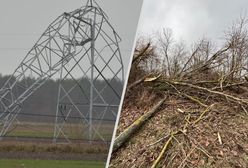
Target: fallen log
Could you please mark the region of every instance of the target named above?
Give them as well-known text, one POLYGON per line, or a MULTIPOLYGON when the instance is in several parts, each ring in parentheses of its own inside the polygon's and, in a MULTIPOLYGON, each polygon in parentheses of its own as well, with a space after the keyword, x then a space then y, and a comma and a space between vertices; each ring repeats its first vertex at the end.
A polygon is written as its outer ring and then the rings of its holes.
POLYGON ((164 102, 167 99, 165 98, 164 98, 156 104, 152 109, 138 119, 131 125, 125 130, 115 139, 113 147, 113 151, 117 151, 120 147, 130 139, 132 135, 134 135, 137 131, 138 130, 144 125, 146 121, 150 119, 158 110, 164 102))

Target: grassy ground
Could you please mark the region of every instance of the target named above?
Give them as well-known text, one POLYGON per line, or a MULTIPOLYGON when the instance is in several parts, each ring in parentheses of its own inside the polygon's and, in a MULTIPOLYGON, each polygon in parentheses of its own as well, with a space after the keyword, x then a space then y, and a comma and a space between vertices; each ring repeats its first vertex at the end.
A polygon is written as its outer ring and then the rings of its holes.
MULTIPOLYGON (((9 136, 26 137, 47 138, 52 138, 53 136, 54 124, 46 123, 39 123, 25 122, 21 122, 21 124, 16 123, 14 124, 15 129, 14 129, 7 135, 9 136)), ((67 135, 68 138, 73 139, 87 139, 88 137, 87 132, 88 128, 82 126, 82 124, 65 124, 63 128, 63 130, 67 135), (83 135, 82 132, 86 132, 83 135)), ((113 124, 104 124, 99 127, 97 124, 93 125, 94 128, 97 129, 100 134, 106 141, 110 141, 112 137, 113 128, 113 124)), ((101 139, 96 133, 93 137, 94 140, 101 140, 101 139)), ((60 137, 64 138, 60 133, 60 137)))
POLYGON ((0 167, 3 168, 100 168, 104 167, 104 163, 103 162, 99 162, 79 161, 61 161, 43 160, 0 160, 0 167))

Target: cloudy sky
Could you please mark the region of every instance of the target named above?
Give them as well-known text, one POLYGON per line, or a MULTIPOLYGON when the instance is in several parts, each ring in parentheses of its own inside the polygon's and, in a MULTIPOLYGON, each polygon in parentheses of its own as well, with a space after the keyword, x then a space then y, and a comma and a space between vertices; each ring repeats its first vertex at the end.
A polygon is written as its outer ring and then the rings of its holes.
POLYGON ((227 30, 232 24, 241 15, 247 15, 248 0, 172 0, 156 0, 156 2, 153 0, 145 0, 141 19, 141 23, 139 27, 139 34, 148 35, 159 30, 162 30, 162 28, 172 28, 174 36, 176 40, 182 40, 188 44, 200 39, 200 38, 205 37, 215 40, 221 39, 223 35, 223 31, 227 30))
MULTIPOLYGON (((20 62, 52 21, 64 12, 70 12, 84 5, 86 0, 11 0, 0 0, 1 3, 0 8, 0 24, 1 22, 0 31, 0 74, 11 74, 16 69, 20 62)), ((130 58, 138 21, 143 0, 97 0, 99 4, 109 17, 111 23, 121 37, 122 41, 121 46, 123 58, 126 71, 130 58)))
MULTIPOLYGON (((189 0, 144 0, 143 10, 141 14, 141 18, 139 28, 139 34, 146 35, 152 34, 157 31, 162 30, 162 28, 172 28, 175 40, 182 40, 189 45, 193 42, 203 37, 207 37, 213 40, 220 40, 223 36, 223 31, 227 30, 240 15, 248 15, 248 0, 189 0)), ((40 35, 53 20, 64 11, 71 11, 83 5, 86 0, 75 0, 71 1, 67 0, 23 0, 19 1, 15 0, 0 0, 1 4, 0 9, 0 73, 5 74, 12 73, 19 63, 36 41, 40 35)), ((123 53, 124 61, 126 69, 131 55, 131 51, 142 4, 142 0, 108 0, 98 1, 109 17, 111 22, 119 33, 123 40, 121 46, 123 53)))

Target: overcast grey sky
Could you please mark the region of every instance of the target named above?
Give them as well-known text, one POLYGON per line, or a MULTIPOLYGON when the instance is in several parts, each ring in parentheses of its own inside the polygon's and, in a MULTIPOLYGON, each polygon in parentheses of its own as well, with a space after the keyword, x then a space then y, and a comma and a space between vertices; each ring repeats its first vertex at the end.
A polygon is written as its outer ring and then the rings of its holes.
POLYGON ((188 44, 196 41, 203 37, 206 37, 215 40, 221 39, 223 35, 223 31, 228 29, 237 18, 241 15, 247 14, 248 0, 171 0, 144 0, 144 4, 139 28, 139 34, 147 35, 162 29, 163 28, 172 28, 174 36, 176 40, 182 40, 188 44))
MULTIPOLYGON (((5 74, 11 74, 16 69, 20 62, 45 30, 52 21, 64 12, 70 12, 84 5, 87 0, 16 0, 1 0, 0 10, 0 73, 5 74)), ((141 8, 143 0, 96 0, 109 17, 111 23, 122 39, 121 45, 122 55, 126 70, 131 55, 131 51, 136 31, 141 8)))

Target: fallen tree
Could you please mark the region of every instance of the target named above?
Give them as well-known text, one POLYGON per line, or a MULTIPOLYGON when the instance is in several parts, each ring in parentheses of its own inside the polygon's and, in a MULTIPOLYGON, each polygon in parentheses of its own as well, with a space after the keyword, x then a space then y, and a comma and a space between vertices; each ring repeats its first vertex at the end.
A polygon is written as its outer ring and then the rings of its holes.
POLYGON ((134 62, 130 75, 127 94, 124 103, 124 108, 121 118, 123 122, 119 127, 119 134, 114 144, 113 167, 117 166, 130 167, 177 167, 181 168, 190 167, 248 167, 248 163, 247 159, 248 153, 247 133, 248 127, 248 46, 247 21, 241 20, 240 24, 233 26, 226 36, 226 41, 222 47, 213 49, 210 42, 204 39, 198 43, 192 48, 192 52, 185 51, 183 45, 173 45, 170 35, 165 30, 162 37, 159 38, 158 46, 156 46, 157 52, 147 54, 143 58, 142 56, 153 44, 144 43, 135 55, 139 56, 134 62), (152 108, 151 104, 155 100, 150 97, 158 97, 162 94, 166 96, 166 102, 160 102, 152 108), (153 59, 158 59, 156 53, 160 54, 160 66, 153 66, 153 59), (161 107, 160 103, 165 105, 154 118, 149 115, 155 114, 154 109, 161 107), (142 109, 152 109, 142 117, 142 109), (130 141, 124 150, 118 150, 121 146, 130 141), (132 136, 136 134, 139 136, 132 136))
POLYGON ((134 135, 137 131, 138 130, 144 125, 146 121, 152 117, 158 110, 164 102, 165 102, 166 98, 164 98, 156 104, 151 110, 147 112, 142 116, 138 119, 131 125, 125 130, 116 138, 114 142, 113 151, 115 151, 117 150, 134 135))
POLYGON ((242 99, 225 93, 217 91, 212 90, 205 87, 202 87, 188 83, 175 81, 170 80, 166 80, 165 78, 164 82, 168 84, 174 85, 185 86, 185 87, 199 90, 205 91, 211 94, 215 94, 225 98, 231 99, 230 100, 239 104, 243 104, 248 105, 248 99, 242 99))

